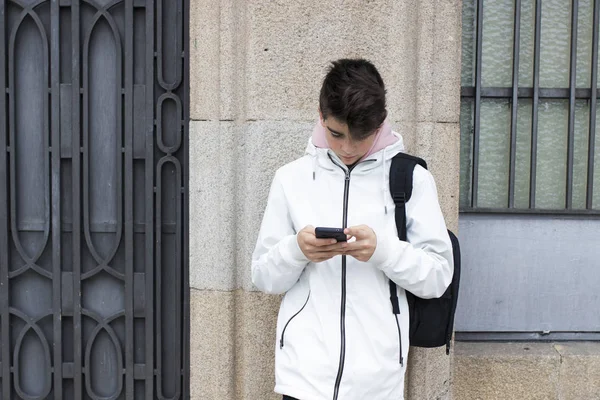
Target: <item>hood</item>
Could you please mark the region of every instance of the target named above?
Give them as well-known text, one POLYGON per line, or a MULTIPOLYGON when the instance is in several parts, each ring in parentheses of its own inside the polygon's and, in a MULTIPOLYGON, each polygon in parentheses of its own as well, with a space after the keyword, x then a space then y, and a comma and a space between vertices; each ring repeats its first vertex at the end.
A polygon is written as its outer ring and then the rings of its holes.
MULTIPOLYGON (((372 154, 377 152, 385 148, 399 140, 398 136, 394 134, 387 118, 375 134, 376 136, 372 146, 369 150, 359 161, 364 160, 372 154)), ((311 139, 314 146, 320 148, 329 148, 326 138, 327 129, 323 124, 321 119, 319 118, 313 130, 311 139)))
MULTIPOLYGON (((384 165, 397 154, 405 150, 402 137, 399 133, 392 131, 391 127, 386 120, 380 129, 376 134, 379 135, 368 153, 362 157, 359 163, 368 157, 369 161, 369 165, 365 170, 369 170, 381 165, 382 194, 385 214, 388 214, 388 204, 389 191, 387 182, 389 174, 384 165)), ((340 165, 344 165, 333 151, 329 149, 325 137, 325 128, 319 121, 313 131, 313 136, 309 138, 306 153, 312 157, 312 179, 317 180, 317 171, 319 167, 330 170, 335 168, 330 159, 336 159, 340 165)))
MULTIPOLYGON (((387 119, 376 134, 377 136, 370 150, 362 157, 360 162, 373 155, 378 158, 380 151, 387 161, 400 152, 405 152, 402 136, 398 133, 393 131, 387 119)), ((330 150, 326 140, 326 129, 322 124, 320 118, 313 129, 312 136, 309 138, 305 153, 317 158, 318 154, 326 156, 329 154, 335 158, 337 158, 334 152, 330 150)))

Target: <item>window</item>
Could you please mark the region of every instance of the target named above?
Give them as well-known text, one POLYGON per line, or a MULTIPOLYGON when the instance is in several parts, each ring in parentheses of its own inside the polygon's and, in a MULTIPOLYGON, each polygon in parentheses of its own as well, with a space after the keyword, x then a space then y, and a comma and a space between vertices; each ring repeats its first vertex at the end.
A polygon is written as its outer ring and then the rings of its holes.
POLYGON ((600 247, 600 132, 598 96, 598 65, 600 0, 463 0, 463 46, 461 128, 461 190, 459 228, 462 252, 461 292, 455 325, 457 340, 600 340, 600 299, 598 295, 600 247))
POLYGON ((463 28, 461 110, 461 212, 498 212, 568 214, 600 214, 600 139, 596 139, 600 130, 598 96, 599 0, 463 0, 463 28))

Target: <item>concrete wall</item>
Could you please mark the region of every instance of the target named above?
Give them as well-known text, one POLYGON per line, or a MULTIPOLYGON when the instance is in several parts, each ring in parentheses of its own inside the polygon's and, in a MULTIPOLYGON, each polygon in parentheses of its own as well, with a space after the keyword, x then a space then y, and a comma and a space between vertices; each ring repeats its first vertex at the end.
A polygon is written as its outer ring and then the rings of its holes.
MULTIPOLYGON (((389 115, 395 129, 403 134, 410 151, 427 159, 437 182, 442 206, 449 227, 456 230, 458 217, 459 159, 460 28, 461 0, 376 0, 354 1, 332 0, 310 1, 284 0, 199 0, 191 2, 190 40, 191 55, 190 201, 191 369, 192 397, 196 399, 275 399, 273 370, 276 316, 280 298, 257 293, 250 280, 250 260, 271 180, 276 168, 301 155, 317 116, 318 92, 328 62, 341 57, 364 57, 373 61, 382 74, 388 89, 389 115)), ((449 399, 450 359, 442 350, 416 351, 411 353, 407 383, 409 399, 449 399)))

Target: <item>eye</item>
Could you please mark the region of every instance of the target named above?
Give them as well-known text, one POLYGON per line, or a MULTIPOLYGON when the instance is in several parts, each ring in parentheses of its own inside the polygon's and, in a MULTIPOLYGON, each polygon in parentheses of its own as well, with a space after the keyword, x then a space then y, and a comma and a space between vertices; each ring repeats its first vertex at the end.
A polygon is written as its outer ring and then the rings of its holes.
POLYGON ((340 134, 332 131, 331 130, 329 131, 332 137, 337 138, 341 138, 344 136, 340 134))

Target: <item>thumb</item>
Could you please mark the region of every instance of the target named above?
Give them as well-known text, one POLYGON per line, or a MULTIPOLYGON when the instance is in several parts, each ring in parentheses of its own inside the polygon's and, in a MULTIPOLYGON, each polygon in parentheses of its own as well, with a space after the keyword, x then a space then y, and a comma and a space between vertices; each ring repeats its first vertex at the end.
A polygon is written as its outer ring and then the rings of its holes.
POLYGON ((352 236, 358 237, 362 234, 361 233, 360 227, 357 226, 353 226, 353 227, 346 228, 344 231, 345 234, 352 236))
POLYGON ((301 230, 308 233, 315 235, 315 227, 311 225, 307 225, 301 230))
POLYGON ((357 239, 361 239, 369 236, 369 233, 371 229, 369 226, 365 225, 357 225, 359 226, 354 226, 350 227, 345 230, 345 233, 353 236, 357 238, 357 239))

